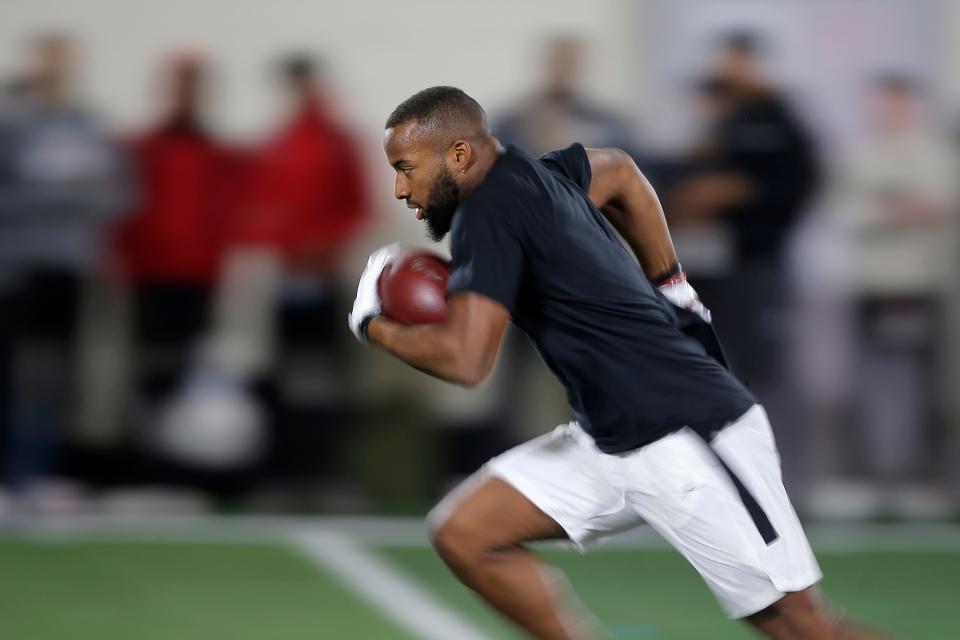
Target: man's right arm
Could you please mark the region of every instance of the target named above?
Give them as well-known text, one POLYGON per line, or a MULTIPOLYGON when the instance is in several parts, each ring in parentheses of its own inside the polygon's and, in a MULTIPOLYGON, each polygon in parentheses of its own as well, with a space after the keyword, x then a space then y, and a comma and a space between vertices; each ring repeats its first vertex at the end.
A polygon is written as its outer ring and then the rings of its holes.
POLYGON ((677 258, 661 206, 656 193, 629 155, 619 149, 586 149, 592 175, 588 196, 609 220, 630 246, 648 278, 655 280, 670 272, 677 263, 677 258))

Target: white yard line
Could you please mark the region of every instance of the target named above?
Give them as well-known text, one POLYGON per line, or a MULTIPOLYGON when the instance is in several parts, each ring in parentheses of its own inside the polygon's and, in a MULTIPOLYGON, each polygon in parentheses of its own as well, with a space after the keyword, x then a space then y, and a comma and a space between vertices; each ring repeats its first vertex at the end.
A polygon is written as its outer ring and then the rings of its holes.
MULTIPOLYGON (((417 638, 424 640, 489 640, 487 636, 388 563, 362 546, 426 548, 428 542, 422 518, 352 517, 221 516, 213 515, 171 516, 91 515, 0 519, 0 538, 19 538, 38 542, 61 543, 81 542, 140 543, 288 544, 323 571, 333 574, 339 582, 417 638)), ((888 525, 860 524, 823 524, 806 526, 813 548, 819 553, 896 552, 918 553, 929 552, 960 553, 960 526, 953 524, 910 524, 888 525)), ((641 527, 601 545, 600 550, 662 550, 670 547, 648 527, 641 527)), ((544 546, 571 548, 561 543, 551 543, 544 546)))
POLYGON ((314 564, 326 572, 334 574, 341 583, 416 637, 425 640, 489 640, 489 636, 479 631, 452 610, 432 597, 429 593, 382 560, 342 534, 327 529, 296 532, 292 537, 293 544, 314 564))

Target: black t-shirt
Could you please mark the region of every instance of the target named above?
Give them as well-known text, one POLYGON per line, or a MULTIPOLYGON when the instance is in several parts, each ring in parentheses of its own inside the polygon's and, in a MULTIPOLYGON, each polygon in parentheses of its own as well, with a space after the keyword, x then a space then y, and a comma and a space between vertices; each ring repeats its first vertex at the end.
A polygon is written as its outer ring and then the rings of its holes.
POLYGON ((535 159, 513 146, 500 156, 482 183, 463 199, 454 217, 451 232, 452 268, 447 295, 469 290, 489 297, 507 307, 515 324, 529 336, 545 363, 564 385, 575 419, 593 437, 600 450, 610 453, 632 450, 686 426, 708 435, 743 414, 756 400, 698 341, 683 333, 675 308, 653 287, 603 215, 587 197, 592 173, 584 147, 577 144, 535 159))

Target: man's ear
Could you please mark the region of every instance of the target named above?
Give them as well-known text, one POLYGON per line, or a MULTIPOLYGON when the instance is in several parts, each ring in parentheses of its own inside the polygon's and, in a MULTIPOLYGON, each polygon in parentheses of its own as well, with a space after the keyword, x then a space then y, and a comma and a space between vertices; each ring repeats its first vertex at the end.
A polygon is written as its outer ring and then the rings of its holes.
POLYGON ((465 140, 457 140, 451 145, 449 155, 449 163, 455 173, 463 173, 470 165, 472 161, 472 146, 465 140))

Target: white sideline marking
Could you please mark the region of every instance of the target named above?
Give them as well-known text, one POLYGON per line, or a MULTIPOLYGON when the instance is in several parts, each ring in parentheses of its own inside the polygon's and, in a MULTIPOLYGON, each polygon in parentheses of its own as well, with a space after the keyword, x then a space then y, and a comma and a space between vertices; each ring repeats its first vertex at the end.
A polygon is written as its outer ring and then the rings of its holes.
POLYGON ((479 631, 396 570, 343 535, 329 530, 296 532, 292 538, 294 544, 312 563, 333 574, 348 588, 416 637, 425 640, 489 640, 488 636, 479 631))

